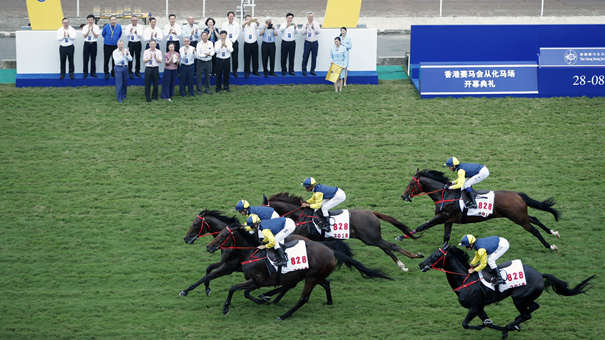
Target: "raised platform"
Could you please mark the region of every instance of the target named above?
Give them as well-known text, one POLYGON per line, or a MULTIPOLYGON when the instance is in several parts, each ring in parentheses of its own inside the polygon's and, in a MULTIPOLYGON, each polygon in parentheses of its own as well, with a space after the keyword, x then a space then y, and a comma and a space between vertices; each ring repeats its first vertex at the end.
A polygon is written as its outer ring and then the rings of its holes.
MULTIPOLYGON (((115 86, 115 79, 110 77, 106 80, 103 73, 98 73, 98 78, 89 77, 85 79, 82 78, 83 73, 75 73, 75 79, 71 79, 67 75, 64 80, 59 79, 60 74, 17 74, 16 79, 16 87, 67 87, 90 86, 115 86)), ((280 72, 276 72, 277 77, 271 76, 265 78, 262 72, 260 77, 252 75, 246 79, 243 72, 238 72, 238 79, 231 74, 229 79, 230 85, 280 85, 293 84, 297 85, 312 84, 333 84, 325 80, 327 72, 317 72, 317 76, 313 76, 308 73, 304 77, 301 72, 295 72, 296 76, 287 75, 282 77, 280 72)), ((375 71, 349 71, 347 83, 352 84, 359 84, 378 85, 378 73, 375 71)), ((144 86, 144 77, 139 78, 135 77, 134 79, 128 79, 128 85, 140 86, 144 86)), ((214 87, 216 78, 211 77, 210 85, 214 87)), ((161 75, 160 76, 160 85, 161 83, 161 75)))

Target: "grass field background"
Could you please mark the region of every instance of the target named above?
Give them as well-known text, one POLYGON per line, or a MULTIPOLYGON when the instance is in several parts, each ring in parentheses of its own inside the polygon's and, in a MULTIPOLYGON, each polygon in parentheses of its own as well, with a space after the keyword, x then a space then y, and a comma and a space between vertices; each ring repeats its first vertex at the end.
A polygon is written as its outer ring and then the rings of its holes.
MULTIPOLYGON (((242 273, 214 280, 209 298, 200 288, 184 299, 177 294, 203 276, 207 265, 218 260, 218 255, 205 252, 206 238, 191 246, 182 241, 195 215, 205 208, 220 210, 230 215, 237 200, 244 198, 259 205, 263 195, 286 191, 309 197, 300 184, 307 175, 345 190, 348 197, 342 208, 372 209, 393 216, 414 228, 432 217, 433 203, 428 197, 417 197, 413 203, 404 203, 399 197, 417 168, 443 169, 446 158, 456 155, 461 161, 485 163, 492 174, 476 188, 521 191, 540 201, 554 196, 563 215, 558 223, 547 212, 529 211, 547 226, 561 232, 561 240, 545 234, 547 241, 556 244, 561 251, 546 250, 534 236, 506 219, 453 227, 452 244, 467 232, 479 237, 498 235, 510 239, 511 247, 501 260, 518 258, 542 272, 552 274, 575 285, 590 275, 598 274, 590 294, 567 298, 545 293, 538 300, 542 307, 510 339, 604 338, 605 304, 603 238, 604 227, 603 156, 605 98, 492 99, 478 98, 421 100, 407 81, 383 81, 377 86, 348 85, 340 95, 333 92, 333 86, 257 86, 232 87, 232 93, 147 103, 141 87, 130 87, 125 105, 115 102, 115 88, 19 88, 0 84, 1 129, 0 138, 0 252, 3 274, 0 278, 0 338, 34 339, 63 338, 340 338, 451 339, 464 337, 498 339, 501 334, 493 330, 473 331, 460 327, 467 311, 459 305, 442 272, 420 273, 417 260, 400 257, 410 271, 404 274, 382 251, 355 240, 348 241, 363 264, 386 271, 394 281, 363 280, 358 273, 342 269, 330 276, 335 305, 326 307, 324 290, 317 286, 309 302, 285 322, 273 321, 297 302, 302 285, 290 292, 279 304, 258 306, 236 293, 229 316, 220 313, 229 287, 244 280, 242 273)), ((443 226, 435 226, 420 239, 400 242, 404 249, 429 255, 442 244, 443 226)), ((511 299, 485 309, 496 325, 507 325, 517 314, 511 299)), ((390 241, 401 233, 389 224, 382 224, 383 237, 390 241)))

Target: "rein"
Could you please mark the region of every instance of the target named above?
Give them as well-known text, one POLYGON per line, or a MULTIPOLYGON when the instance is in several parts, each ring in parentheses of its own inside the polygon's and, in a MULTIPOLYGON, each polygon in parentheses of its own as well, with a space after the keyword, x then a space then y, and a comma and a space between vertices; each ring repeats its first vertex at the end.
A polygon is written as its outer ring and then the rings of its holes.
POLYGON ((413 177, 412 179, 416 182, 410 194, 411 197, 426 195, 429 195, 434 193, 441 192, 441 200, 435 201, 434 204, 438 204, 441 203, 440 211, 441 210, 443 209, 443 204, 449 202, 459 201, 461 199, 444 199, 445 193, 446 193, 446 189, 445 188, 436 190, 431 192, 423 192, 423 190, 420 185, 420 181, 419 178, 413 177), (413 192, 415 192, 417 186, 420 191, 421 192, 418 194, 413 194, 413 192))
MULTIPOLYGON (((304 215, 304 213, 301 213, 295 222, 296 227, 297 226, 314 222, 313 221, 316 217, 314 216, 304 215), (311 220, 303 222, 299 222, 303 217, 307 217, 311 218, 311 220)), ((291 214, 300 209, 303 209, 303 207, 299 207, 297 208, 284 214, 280 215, 280 217, 283 217, 291 214)))
POLYGON ((220 233, 220 231, 218 232, 213 232, 215 233, 210 232, 210 226, 206 220, 205 222, 205 217, 206 216, 202 217, 198 215, 196 216, 201 219, 202 224, 200 228, 200 230, 197 236, 198 238, 210 235, 214 235, 220 233), (202 234, 203 229, 205 224, 208 228, 208 233, 206 233, 202 234))
POLYGON ((445 266, 445 259, 446 255, 450 252, 445 252, 440 248, 438 249, 441 251, 442 255, 436 262, 431 265, 431 268, 435 270, 441 271, 448 274, 462 275, 466 275, 466 277, 463 281, 462 285, 456 288, 451 289, 456 292, 465 288, 468 290, 468 287, 481 280, 480 278, 474 281, 467 283, 466 282, 470 277, 471 274, 466 274, 448 271, 444 269, 440 268, 436 268, 435 265, 443 259, 443 266, 445 266))
POLYGON ((235 246, 236 244, 236 240, 233 234, 233 232, 229 227, 229 226, 224 227, 229 231, 230 234, 223 242, 219 247, 221 249, 257 249, 257 247, 239 247, 235 246), (229 247, 225 247, 224 244, 230 239, 228 238, 233 238, 233 242, 234 246, 229 247))

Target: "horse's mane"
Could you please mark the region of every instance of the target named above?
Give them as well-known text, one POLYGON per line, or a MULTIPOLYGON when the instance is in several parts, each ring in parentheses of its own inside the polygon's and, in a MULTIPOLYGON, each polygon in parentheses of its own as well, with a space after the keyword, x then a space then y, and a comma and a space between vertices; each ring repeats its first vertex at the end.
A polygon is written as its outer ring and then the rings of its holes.
POLYGON ((450 181, 448 177, 442 172, 435 170, 424 169, 420 172, 420 176, 427 177, 434 180, 444 184, 449 182, 450 181))
POLYGON ((207 216, 213 217, 229 225, 229 224, 238 223, 238 221, 235 215, 230 217, 225 215, 221 212, 217 210, 209 210, 207 209, 202 211, 199 215, 202 216, 205 214, 207 216))
POLYGON ((294 195, 295 194, 290 194, 287 192, 283 192, 271 196, 269 197, 269 201, 279 201, 292 204, 299 206, 300 206, 302 199, 302 197, 294 195))
POLYGON ((256 246, 260 244, 256 230, 255 230, 253 234, 248 233, 250 232, 245 231, 241 224, 237 223, 228 226, 231 228, 237 228, 237 232, 238 230, 240 234, 251 246, 256 246))
POLYGON ((450 248, 450 250, 451 254, 455 256, 460 262, 464 264, 468 264, 470 260, 468 253, 461 249, 453 245, 450 248))

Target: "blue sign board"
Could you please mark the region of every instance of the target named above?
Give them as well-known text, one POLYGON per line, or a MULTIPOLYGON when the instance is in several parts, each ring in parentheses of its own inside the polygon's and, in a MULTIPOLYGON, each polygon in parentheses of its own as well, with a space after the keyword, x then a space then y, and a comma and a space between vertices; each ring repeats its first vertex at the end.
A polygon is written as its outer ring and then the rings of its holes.
POLYGON ((446 96, 458 97, 469 96, 534 96, 538 94, 538 64, 533 62, 519 62, 511 63, 485 62, 475 63, 467 62, 447 63, 427 62, 420 64, 420 80, 419 84, 421 97, 446 96))
POLYGON ((542 47, 540 50, 540 55, 539 59, 540 67, 605 67, 605 47, 601 48, 592 47, 592 48, 577 47, 573 48, 548 48, 542 47))

